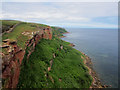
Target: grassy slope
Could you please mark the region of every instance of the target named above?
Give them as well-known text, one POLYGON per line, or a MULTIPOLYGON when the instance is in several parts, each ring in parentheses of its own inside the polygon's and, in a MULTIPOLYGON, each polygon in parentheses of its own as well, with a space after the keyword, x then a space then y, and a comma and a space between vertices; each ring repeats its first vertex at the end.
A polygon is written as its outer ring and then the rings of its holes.
POLYGON ((20 22, 20 21, 7 20, 0 20, 0 21, 2 24, 2 32, 9 30, 10 27, 20 22))
MULTIPOLYGON (((25 43, 30 37, 31 36, 26 36, 21 33, 24 32, 28 32, 30 33, 41 30, 37 28, 44 27, 48 26, 46 25, 33 23, 29 23, 21 22, 21 24, 16 27, 11 33, 5 33, 2 37, 3 40, 8 39, 12 40, 16 40, 18 44, 19 47, 24 48, 25 48, 25 43)), ((6 24, 9 25, 7 24, 11 25, 10 24, 12 25, 17 23, 20 21, 4 21, 3 19, 2 23, 3 21, 2 25, 7 27, 6 24)), ((4 30, 4 29, 5 28, 1 29, 4 30)))
POLYGON ((36 47, 34 52, 32 54, 29 59, 29 61, 26 60, 26 56, 24 59, 23 64, 21 69, 21 73, 20 75, 18 87, 23 88, 30 88, 28 87, 35 88, 88 88, 90 85, 92 80, 88 73, 88 71, 85 67, 81 58, 81 56, 82 54, 78 51, 69 46, 68 47, 68 43, 61 40, 57 38, 53 38, 55 39, 49 40, 42 39, 36 47), (50 65, 50 60, 52 60, 53 58, 53 64, 51 69, 52 70, 48 72, 47 69, 50 65), (60 49, 60 45, 63 45, 64 48, 61 51, 60 49), (53 52, 54 53, 56 54, 56 58, 54 60, 53 56, 53 52), (59 81, 60 77, 62 81, 59 81), (47 74, 47 77, 44 75, 47 74))
MULTIPOLYGON (((32 54, 29 59, 29 62, 26 58, 26 54, 25 56, 22 65, 21 70, 18 87, 27 87, 40 88, 44 87, 58 88, 62 87, 63 88, 74 88, 72 87, 79 88, 86 88, 90 86, 92 78, 88 75, 88 71, 85 67, 81 58, 81 56, 82 54, 78 51, 67 45, 70 43, 63 41, 62 40, 54 36, 52 40, 48 40, 42 39, 36 47, 34 52, 32 54), (48 72, 48 70, 47 70, 50 65, 50 63, 49 63, 53 58, 53 64, 51 69, 52 70, 48 72), (60 49, 60 45, 63 45, 64 48, 61 51, 60 49), (53 52, 54 53, 56 54, 56 58, 54 60, 53 56, 53 52), (61 79, 61 81, 58 80, 61 79), (46 75, 48 76, 45 76, 46 75)), ((16 27, 11 33, 4 34, 2 37, 3 37, 3 40, 6 39, 16 40, 19 46, 23 48, 25 47, 25 43, 28 38, 29 40, 29 36, 24 36, 20 33, 27 31, 28 32, 33 32, 39 30, 38 27, 46 27, 47 25, 31 23, 27 23, 21 22, 21 24, 16 27)), ((53 31, 53 35, 58 36, 63 36, 62 32, 63 33, 68 32, 64 29, 55 27, 52 27, 53 31)), ((14 24, 19 23, 19 21, 3 21, 2 25, 6 28, 10 28, 9 27, 14 24)), ((26 49, 26 53, 27 55, 27 51, 26 49)))
POLYGON ((53 31, 52 29, 53 33, 53 35, 54 35, 58 37, 60 37, 64 35, 61 33, 66 33, 67 31, 63 28, 56 27, 52 27, 53 31))

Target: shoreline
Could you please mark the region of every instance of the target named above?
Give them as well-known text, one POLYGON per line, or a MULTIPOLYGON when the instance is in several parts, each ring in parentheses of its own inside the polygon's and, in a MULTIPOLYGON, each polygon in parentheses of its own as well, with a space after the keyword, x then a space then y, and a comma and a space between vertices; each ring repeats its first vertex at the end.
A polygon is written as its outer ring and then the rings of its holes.
MULTIPOLYGON (((67 36, 62 35, 64 36, 59 36, 59 38, 63 38, 67 36)), ((62 33, 62 34, 66 34, 70 32, 64 32, 66 33, 62 33)))
POLYGON ((83 62, 88 69, 89 71, 89 76, 90 74, 93 80, 91 85, 90 88, 111 88, 113 86, 109 85, 105 85, 101 83, 103 82, 101 82, 99 77, 98 76, 96 72, 93 68, 93 64, 90 57, 88 56, 84 53, 80 51, 80 52, 86 57, 82 59, 85 60, 83 62))
POLYGON ((94 71, 92 62, 90 57, 85 54, 84 53, 80 51, 82 54, 83 55, 86 57, 82 57, 84 65, 88 68, 89 72, 89 74, 92 78, 93 79, 91 84, 90 88, 105 88, 107 86, 103 85, 102 84, 96 72, 94 71))
MULTIPOLYGON (((92 81, 91 86, 88 88, 105 88, 109 86, 105 85, 102 85, 102 84, 97 74, 93 68, 93 64, 92 63, 91 58, 84 53, 80 51, 82 54, 83 55, 86 57, 82 57, 84 65, 86 66, 89 71, 88 71, 90 76, 91 76, 93 80, 92 81)), ((67 36, 62 35, 64 36, 62 36, 58 38, 63 38, 67 36)), ((65 34, 70 33, 68 32, 64 33, 62 34, 65 34)), ((72 45, 72 47, 73 47, 73 46, 72 45)))
POLYGON ((71 32, 64 32, 66 33, 62 33, 62 34, 66 34, 71 32))

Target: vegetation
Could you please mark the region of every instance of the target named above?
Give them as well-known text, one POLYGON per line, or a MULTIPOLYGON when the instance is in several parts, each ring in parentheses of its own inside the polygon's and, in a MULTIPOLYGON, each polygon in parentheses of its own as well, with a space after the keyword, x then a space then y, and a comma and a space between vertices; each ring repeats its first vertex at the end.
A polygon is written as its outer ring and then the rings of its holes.
MULTIPOLYGON (((15 27, 11 33, 7 33, 3 34, 2 38, 3 40, 8 39, 17 41, 19 47, 23 48, 24 50, 25 46, 25 42, 30 38, 31 38, 32 31, 33 32, 40 31, 42 27, 43 28, 48 26, 48 25, 33 23, 29 23, 17 21, 11 20, 2 20, 2 32, 7 31, 12 27, 13 27, 13 25, 20 23, 19 25, 15 27), (26 36, 21 33, 24 32, 28 32, 29 34, 30 35, 26 35, 26 36)), ((63 36, 63 34, 61 34, 67 32, 65 29, 56 27, 52 27, 53 33, 53 35, 59 36, 63 36)))
POLYGON ((63 36, 63 32, 64 33, 68 32, 63 28, 56 27, 52 27, 53 35, 59 37, 63 36))
MULTIPOLYGON (((26 53, 22 62, 20 75, 19 78, 19 82, 17 86, 19 88, 89 88, 91 84, 92 80, 91 76, 88 74, 88 70, 85 66, 81 57, 81 55, 84 57, 79 51, 68 45, 71 43, 63 41, 59 38, 57 38, 63 36, 63 32, 64 33, 68 32, 65 29, 57 27, 51 27, 53 36, 52 40, 42 39, 39 42, 36 46, 34 51, 30 56, 28 61, 27 59, 28 52, 29 50, 29 46, 28 48, 27 46, 26 53)), ((24 49, 25 47, 25 42, 29 39, 31 38, 32 31, 33 32, 39 31, 45 27, 47 27, 47 25, 42 24, 30 23, 8 20, 10 21, 2 20, 3 30, 3 32, 6 31, 10 28, 19 23, 19 25, 14 28, 11 33, 4 33, 2 37, 3 40, 8 39, 17 41, 18 46, 24 49), (22 33, 27 31, 27 35, 23 35, 22 33)), ((2 49, 3 52, 7 53, 5 49, 2 49)))
POLYGON ((0 20, 0 21, 2 24, 2 33, 9 30, 11 27, 14 27, 12 26, 18 23, 20 23, 20 21, 8 20, 0 20))
MULTIPOLYGON (((25 42, 29 39, 31 38, 32 32, 40 31, 41 29, 40 30, 41 26, 43 28, 47 26, 47 25, 32 23, 20 22, 20 24, 14 28, 12 32, 3 34, 2 38, 3 40, 8 39, 17 41, 19 47, 23 48, 24 50, 25 46, 25 42), (29 34, 27 35, 23 35, 22 32, 26 32, 29 34)), ((6 28, 10 28, 11 26, 17 24, 15 23, 19 23, 19 21, 10 21, 2 20, 3 24, 2 22, 3 30, 2 28, 3 32, 6 28)))
MULTIPOLYGON (((82 54, 78 51, 67 45, 69 44, 65 42, 60 39, 54 37, 52 40, 48 40, 42 39, 36 47, 34 52, 31 55, 28 62, 28 60, 26 60, 26 54, 22 65, 19 81, 18 88, 30 88, 28 87, 35 88, 89 88, 89 87, 91 84, 92 80, 88 73, 88 69, 84 66, 83 61, 81 58, 81 56, 82 54), (48 67, 50 67, 50 61, 53 60, 53 64, 50 71, 48 71, 48 67), (63 47, 63 49, 60 49, 61 44, 63 47), (54 59, 53 55, 54 53, 56 57, 54 59)), ((27 53, 27 50, 26 51, 27 53)))

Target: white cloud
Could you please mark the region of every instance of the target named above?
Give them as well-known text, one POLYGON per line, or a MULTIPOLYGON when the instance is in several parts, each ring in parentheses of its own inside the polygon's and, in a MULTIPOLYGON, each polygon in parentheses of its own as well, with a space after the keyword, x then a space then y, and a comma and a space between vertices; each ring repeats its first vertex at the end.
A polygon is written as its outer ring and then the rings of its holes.
POLYGON ((4 2, 118 2, 120 0, 59 0, 61 1, 57 0, 1 0, 4 2))
MULTIPOLYGON (((93 26, 97 27, 100 26, 105 25, 105 27, 110 26, 111 28, 111 26, 115 27, 115 25, 109 25, 109 21, 108 24, 107 24, 103 22, 102 24, 99 24, 93 21, 92 22, 93 18, 106 17, 111 17, 116 16, 116 18, 118 14, 118 10, 117 3, 94 3, 96 2, 92 3, 88 2, 86 3, 80 2, 82 3, 77 3, 73 2, 75 3, 3 3, 3 19, 16 19, 20 20, 29 21, 37 22, 50 24, 55 23, 70 23, 68 24, 73 26, 82 25, 93 26)), ((110 21, 111 19, 111 22, 115 18, 112 18, 108 20, 110 21)))
POLYGON ((34 19, 45 20, 47 22, 66 22, 64 21, 71 22, 87 22, 91 20, 88 18, 83 17, 79 17, 69 16, 64 14, 58 13, 49 13, 49 14, 45 12, 32 12, 30 13, 19 14, 7 13, 3 13, 0 17, 4 18, 2 19, 7 19, 5 18, 10 19, 24 19, 22 20, 34 19))
POLYGON ((71 16, 73 17, 67 17, 66 20, 71 21, 78 21, 87 22, 91 20, 88 18, 81 17, 77 17, 71 16))

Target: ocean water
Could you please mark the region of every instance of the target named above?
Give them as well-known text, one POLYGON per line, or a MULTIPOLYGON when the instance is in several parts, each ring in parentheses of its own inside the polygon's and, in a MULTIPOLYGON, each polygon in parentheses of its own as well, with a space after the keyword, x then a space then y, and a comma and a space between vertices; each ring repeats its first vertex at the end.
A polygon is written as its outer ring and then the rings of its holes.
POLYGON ((75 46, 74 48, 78 50, 83 52, 89 56, 92 60, 94 70, 96 71, 102 83, 106 85, 112 85, 112 88, 117 88, 118 86, 118 30, 116 29, 92 29, 72 28, 66 28, 67 31, 71 33, 65 34, 63 34, 67 37, 61 39, 75 44, 75 46))

